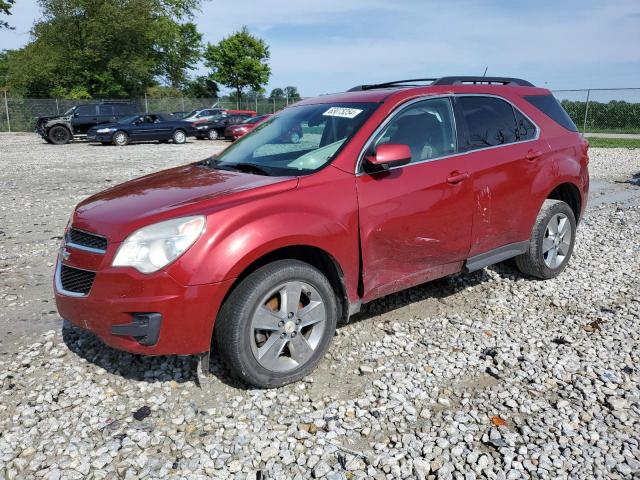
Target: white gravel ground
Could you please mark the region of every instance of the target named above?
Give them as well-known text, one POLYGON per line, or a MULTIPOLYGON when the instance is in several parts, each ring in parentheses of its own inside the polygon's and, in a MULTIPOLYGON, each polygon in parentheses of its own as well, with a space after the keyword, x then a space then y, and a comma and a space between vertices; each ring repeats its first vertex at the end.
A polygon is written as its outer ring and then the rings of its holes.
POLYGON ((312 378, 277 390, 250 390, 228 378, 214 358, 214 378, 198 387, 192 357, 139 357, 109 349, 87 333, 69 327, 40 333, 58 319, 50 297, 50 271, 62 229, 74 202, 103 186, 145 172, 201 157, 218 146, 203 141, 176 147, 145 145, 121 149, 72 145, 61 148, 38 144, 33 137, 0 137, 7 147, 0 151, 2 199, 0 205, 0 325, 3 331, 21 331, 2 347, 0 358, 0 478, 259 478, 400 479, 632 478, 640 474, 640 218, 640 151, 611 149, 593 150, 591 168, 595 198, 579 231, 574 256, 567 270, 557 279, 544 282, 523 278, 509 263, 431 283, 373 302, 350 324, 340 328, 330 351, 312 378))

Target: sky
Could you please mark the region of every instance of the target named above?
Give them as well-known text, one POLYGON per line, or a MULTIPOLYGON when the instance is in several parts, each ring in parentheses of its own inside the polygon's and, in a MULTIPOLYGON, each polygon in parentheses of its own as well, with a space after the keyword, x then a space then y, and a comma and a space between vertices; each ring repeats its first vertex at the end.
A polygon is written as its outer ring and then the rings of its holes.
MULTIPOLYGON (((289 85, 297 86, 304 97, 345 90, 357 84, 380 82, 399 79, 456 75, 481 75, 488 66, 487 75, 521 77, 535 84, 553 89, 640 87, 640 0, 534 0, 321 0, 317 1, 253 0, 206 0, 194 19, 206 42, 214 43, 246 25, 252 33, 264 39, 270 47, 272 75, 266 90, 289 85)), ((17 0, 9 20, 15 31, 0 31, 0 48, 19 48, 29 40, 29 29, 40 13, 35 0, 17 0)))

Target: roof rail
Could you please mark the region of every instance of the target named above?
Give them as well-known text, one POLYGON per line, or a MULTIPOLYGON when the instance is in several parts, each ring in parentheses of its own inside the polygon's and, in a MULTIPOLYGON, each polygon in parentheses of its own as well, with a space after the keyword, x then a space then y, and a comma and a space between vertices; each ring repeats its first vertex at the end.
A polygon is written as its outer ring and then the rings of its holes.
POLYGON ((467 83, 476 84, 496 84, 507 85, 514 84, 520 86, 534 86, 533 84, 525 80, 516 78, 504 77, 469 76, 451 76, 440 78, 434 81, 431 85, 454 85, 467 83))
POLYGON ((358 85, 348 90, 349 92, 354 91, 358 91, 389 87, 398 86, 417 86, 412 84, 415 82, 429 82, 431 84, 438 79, 432 78, 416 78, 412 79, 400 80, 382 83, 376 84, 368 84, 358 85))
POLYGON ((498 84, 503 85, 534 86, 533 84, 525 80, 516 78, 506 77, 466 76, 449 76, 438 78, 419 78, 393 81, 376 84, 368 84, 358 85, 348 90, 349 92, 354 91, 359 91, 391 87, 397 86, 402 87, 418 86, 415 82, 429 82, 428 86, 445 85, 476 84, 498 84))

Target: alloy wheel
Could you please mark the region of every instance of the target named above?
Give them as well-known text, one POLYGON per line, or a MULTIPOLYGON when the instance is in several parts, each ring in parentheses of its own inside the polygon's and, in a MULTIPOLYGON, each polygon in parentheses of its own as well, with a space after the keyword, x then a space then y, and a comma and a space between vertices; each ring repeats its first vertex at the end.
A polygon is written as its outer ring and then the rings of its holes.
POLYGON ((325 306, 318 291, 308 283, 300 281, 289 281, 268 293, 259 303, 252 317, 250 330, 252 351, 259 364, 266 369, 275 372, 284 372, 300 367, 309 361, 320 344, 327 324, 327 316, 325 306))
POLYGON ((545 235, 543 240, 542 249, 543 259, 548 268, 555 269, 560 267, 569 253, 571 245, 572 233, 571 223, 566 215, 562 213, 557 213, 551 217, 545 231, 545 235))

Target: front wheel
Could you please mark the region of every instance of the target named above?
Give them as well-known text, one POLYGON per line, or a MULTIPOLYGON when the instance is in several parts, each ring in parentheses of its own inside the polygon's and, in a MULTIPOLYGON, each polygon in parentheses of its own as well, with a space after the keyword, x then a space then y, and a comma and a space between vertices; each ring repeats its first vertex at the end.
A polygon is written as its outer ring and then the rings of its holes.
POLYGON ((306 263, 295 260, 280 260, 262 267, 245 278, 231 293, 221 309, 215 325, 215 343, 223 361, 235 376, 254 386, 265 388, 277 387, 299 380, 312 371, 327 351, 335 330, 338 314, 338 306, 335 293, 326 277, 317 269, 306 263))
POLYGON ((122 131, 118 131, 116 132, 115 132, 112 138, 112 143, 117 146, 124 146, 128 144, 129 140, 129 138, 126 132, 122 131))
POLYGON ((72 137, 71 132, 65 127, 60 125, 56 125, 49 130, 47 135, 52 144, 59 145, 66 144, 70 142, 72 137))
POLYGON ((289 139, 291 144, 296 144, 300 143, 301 139, 301 135, 296 131, 292 131, 290 134, 290 138, 289 139))
POLYGON ((173 143, 178 144, 184 144, 186 141, 187 137, 184 131, 182 130, 175 130, 172 137, 173 143))
POLYGON ((216 140, 219 138, 219 134, 217 130, 216 129, 212 129, 208 131, 207 138, 210 140, 216 140))
POLYGON ((576 220, 573 212, 569 205, 563 201, 547 199, 543 204, 535 222, 527 251, 516 258, 516 264, 521 272, 542 279, 548 279, 556 277, 565 269, 572 254, 576 235, 576 220))

